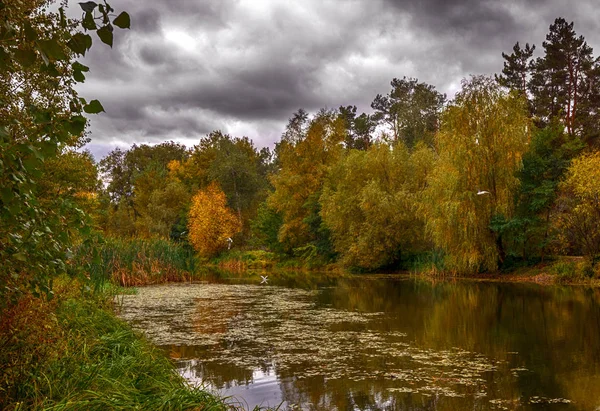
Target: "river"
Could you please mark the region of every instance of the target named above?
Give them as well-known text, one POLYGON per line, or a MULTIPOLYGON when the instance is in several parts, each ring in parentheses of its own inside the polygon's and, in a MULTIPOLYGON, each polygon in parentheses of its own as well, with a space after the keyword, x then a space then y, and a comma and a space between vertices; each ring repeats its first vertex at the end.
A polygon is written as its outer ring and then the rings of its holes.
POLYGON ((192 384, 200 384, 249 408, 281 405, 281 409, 340 410, 600 410, 600 290, 580 287, 567 287, 473 281, 431 281, 400 276, 358 276, 338 278, 297 273, 271 276, 265 284, 258 275, 216 277, 207 282, 140 287, 136 295, 119 296, 120 315, 165 351, 175 362, 180 373, 192 384))

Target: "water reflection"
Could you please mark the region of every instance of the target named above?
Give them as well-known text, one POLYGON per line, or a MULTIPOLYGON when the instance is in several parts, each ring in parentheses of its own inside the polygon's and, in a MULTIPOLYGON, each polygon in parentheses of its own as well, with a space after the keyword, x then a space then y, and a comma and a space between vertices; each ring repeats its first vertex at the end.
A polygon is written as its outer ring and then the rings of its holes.
POLYGON ((600 404, 600 320, 599 291, 581 288, 541 287, 535 285, 470 282, 430 282, 405 278, 379 277, 324 278, 320 281, 303 277, 294 284, 292 276, 278 278, 271 275, 268 287, 245 279, 241 284, 230 278, 221 278, 215 283, 142 287, 137 295, 124 297, 122 315, 164 348, 176 362, 182 374, 193 383, 204 383, 226 395, 234 395, 249 406, 263 405, 320 410, 338 410, 412 409, 416 410, 559 409, 595 410, 600 404))

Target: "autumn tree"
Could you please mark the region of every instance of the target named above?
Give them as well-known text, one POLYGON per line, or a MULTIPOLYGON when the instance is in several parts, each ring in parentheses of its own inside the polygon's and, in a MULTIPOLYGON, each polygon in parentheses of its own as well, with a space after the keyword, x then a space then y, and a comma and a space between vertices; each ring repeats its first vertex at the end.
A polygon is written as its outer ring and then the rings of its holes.
POLYGON ((216 183, 212 183, 205 189, 201 190, 193 197, 188 218, 189 241, 200 255, 204 257, 212 257, 228 247, 228 239, 233 237, 241 231, 241 222, 236 213, 227 206, 227 200, 225 195, 216 183))
POLYGON ((555 223, 566 241, 575 251, 583 254, 593 265, 600 256, 600 152, 593 152, 582 155, 574 160, 568 170, 565 179, 560 185, 560 195, 556 205, 555 213, 555 223))
POLYGON ((434 86, 418 81, 418 79, 403 77, 403 79, 393 79, 391 83, 392 91, 386 95, 378 94, 370 106, 375 110, 373 119, 387 126, 391 132, 394 141, 403 141, 408 148, 412 148, 419 140, 431 145, 433 136, 439 125, 439 116, 446 100, 446 96, 436 91, 434 86))
POLYGON ((184 145, 172 142, 165 142, 152 146, 144 144, 134 145, 128 150, 115 149, 100 161, 100 169, 104 178, 108 183, 104 193, 110 198, 105 226, 110 233, 123 236, 161 237, 168 238, 171 228, 168 224, 173 224, 179 219, 180 209, 187 205, 191 195, 184 195, 185 187, 169 175, 169 166, 172 162, 185 160, 189 154, 187 149, 184 145))
POLYGON ((146 144, 134 145, 128 150, 116 148, 100 161, 99 166, 104 180, 108 182, 106 190, 115 204, 125 200, 133 207, 133 199, 136 181, 149 171, 155 171, 162 175, 166 174, 168 165, 172 160, 183 161, 188 157, 188 150, 184 145, 170 141, 151 146, 146 144))
POLYGON ((203 138, 194 149, 191 161, 204 162, 206 169, 206 184, 216 181, 226 195, 230 207, 235 210, 240 220, 246 222, 254 215, 259 204, 266 196, 266 191, 268 183, 263 163, 263 157, 248 137, 239 138, 230 136, 216 131, 203 138))
POLYGON ((482 269, 495 272, 504 255, 502 237, 490 227, 493 218, 500 216, 511 217, 513 210, 515 192, 519 184, 516 173, 522 166, 522 157, 527 148, 531 126, 528 119, 524 100, 519 95, 504 93, 492 79, 484 77, 475 77, 468 81, 464 81, 462 89, 444 114, 441 128, 436 137, 436 147, 439 157, 429 179, 423 210, 427 218, 427 227, 435 245, 445 251, 447 268, 455 272, 472 273, 482 269))
POLYGON ((318 201, 328 167, 337 161, 342 151, 342 144, 346 136, 345 126, 341 118, 334 112, 321 111, 310 122, 305 134, 297 136, 292 140, 284 137, 278 147, 278 163, 281 170, 270 179, 275 190, 268 196, 268 206, 281 215, 283 223, 279 231, 279 239, 288 251, 297 247, 324 240, 328 235, 326 231, 321 231, 318 201))
POLYGON ((425 249, 427 243, 424 237, 424 221, 419 217, 418 206, 418 196, 425 185, 427 174, 433 164, 434 158, 433 152, 421 143, 411 155, 402 143, 395 145, 393 149, 386 144, 380 143, 372 146, 366 151, 352 150, 332 167, 329 171, 321 197, 323 222, 331 231, 334 244, 343 264, 371 270, 398 262, 402 255, 421 251, 425 249))

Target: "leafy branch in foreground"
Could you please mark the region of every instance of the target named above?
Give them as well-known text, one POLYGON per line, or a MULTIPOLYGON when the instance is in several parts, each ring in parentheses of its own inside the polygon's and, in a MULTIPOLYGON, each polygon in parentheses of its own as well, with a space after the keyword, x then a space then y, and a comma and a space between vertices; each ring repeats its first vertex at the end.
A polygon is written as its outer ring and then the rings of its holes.
POLYGON ((51 296, 52 278, 58 273, 67 271, 66 260, 73 240, 89 232, 86 215, 71 198, 58 195, 41 200, 38 191, 38 183, 43 174, 45 162, 69 150, 80 147, 85 143, 84 133, 87 122, 83 114, 95 114, 105 110, 97 99, 89 102, 77 95, 74 84, 84 81, 89 68, 77 61, 77 57, 84 56, 94 43, 87 31, 96 31, 101 41, 112 46, 113 25, 127 29, 131 22, 126 12, 112 19, 114 10, 107 3, 99 4, 93 2, 79 3, 84 12, 82 21, 68 19, 65 15, 64 2, 55 14, 46 9, 53 1, 44 0, 0 1, 0 96, 0 259, 4 268, 0 271, 0 280, 3 285, 0 296, 15 295, 29 287, 35 295, 45 294, 51 296))

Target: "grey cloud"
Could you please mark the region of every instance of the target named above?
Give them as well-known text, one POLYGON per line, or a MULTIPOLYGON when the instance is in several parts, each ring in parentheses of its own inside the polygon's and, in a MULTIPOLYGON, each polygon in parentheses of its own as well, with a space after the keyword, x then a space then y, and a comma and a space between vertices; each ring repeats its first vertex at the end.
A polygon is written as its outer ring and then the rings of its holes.
POLYGON ((111 4, 132 14, 132 31, 116 30, 114 49, 95 44, 85 61, 91 68, 87 81, 80 89, 83 97, 100 99, 108 112, 92 119, 92 138, 97 147, 116 142, 156 142, 174 138, 192 142, 214 129, 252 137, 258 146, 269 145, 280 135, 290 115, 300 107, 313 111, 326 107, 353 104, 366 111, 375 95, 388 92, 392 77, 411 76, 435 85, 440 91, 452 93, 468 74, 491 74, 502 69, 501 52, 510 50, 516 41, 535 43, 539 49, 550 24, 558 15, 575 21, 577 33, 584 35, 592 46, 600 47, 596 25, 600 15, 593 0, 581 0, 570 5, 561 0, 508 1, 452 0, 307 0, 300 2, 226 0, 220 1, 160 0, 124 1, 111 4), (183 35, 188 35, 190 44, 181 44, 183 35))

